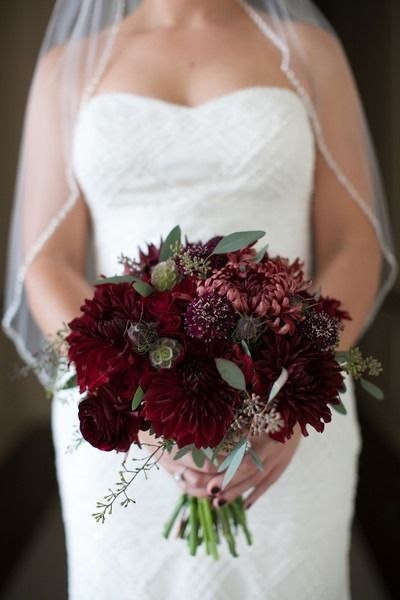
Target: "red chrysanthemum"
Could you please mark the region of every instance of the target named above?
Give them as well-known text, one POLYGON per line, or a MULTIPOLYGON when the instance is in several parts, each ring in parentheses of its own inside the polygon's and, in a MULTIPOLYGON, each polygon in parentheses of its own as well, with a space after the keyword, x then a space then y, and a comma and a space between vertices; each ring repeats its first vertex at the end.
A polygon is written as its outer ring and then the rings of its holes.
POLYGON ((109 387, 102 387, 94 394, 89 396, 80 402, 78 412, 80 424, 80 428, 83 438, 93 446, 104 451, 116 450, 123 452, 128 451, 132 443, 139 444, 138 431, 148 428, 139 413, 130 410, 130 405, 114 395, 109 387))
POLYGON ((129 283, 107 284, 97 286, 93 298, 85 300, 84 304, 81 308, 82 314, 69 324, 71 331, 67 338, 69 360, 76 365, 77 377, 81 392, 87 389, 91 392, 106 384, 115 376, 130 369, 132 374, 132 387, 138 387, 134 377, 139 377, 145 366, 145 359, 135 353, 134 347, 128 335, 129 323, 138 321, 143 318, 145 301, 134 289, 129 283))
POLYGON ((308 287, 310 283, 305 281, 301 262, 297 259, 293 264, 285 259, 278 257, 274 259, 268 259, 259 263, 249 262, 234 263, 230 262, 223 268, 215 273, 206 280, 199 282, 198 291, 200 296, 212 291, 226 297, 233 305, 237 311, 246 314, 253 314, 259 317, 266 318, 266 324, 280 334, 293 333, 295 329, 295 323, 302 319, 301 312, 302 305, 297 294, 308 287))
POLYGON ((288 370, 288 379, 276 397, 277 409, 285 423, 285 427, 275 434, 269 434, 275 439, 282 442, 291 437, 295 424, 299 422, 303 435, 308 435, 306 426, 310 425, 320 432, 324 431, 324 423, 331 421, 331 411, 329 405, 338 404, 338 393, 343 383, 343 377, 339 366, 332 351, 321 352, 316 345, 306 342, 297 332, 292 336, 281 336, 269 331, 262 336, 255 361, 255 375, 253 379, 253 388, 256 393, 267 398, 273 383, 279 376, 283 367, 288 370))
POLYGON ((175 369, 163 369, 148 375, 145 385, 145 398, 142 411, 143 416, 152 423, 156 435, 175 440, 179 447, 194 443, 196 447, 216 447, 222 440, 234 416, 235 407, 241 394, 222 380, 215 365, 214 356, 216 346, 206 349, 199 344, 193 344, 187 351, 185 358, 175 369))

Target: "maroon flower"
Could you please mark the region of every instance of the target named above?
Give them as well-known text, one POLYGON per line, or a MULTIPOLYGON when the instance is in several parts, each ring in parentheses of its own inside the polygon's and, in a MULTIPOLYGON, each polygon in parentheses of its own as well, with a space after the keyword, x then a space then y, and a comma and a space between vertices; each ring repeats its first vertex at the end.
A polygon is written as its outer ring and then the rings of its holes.
POLYGON ((139 444, 138 433, 141 428, 143 420, 137 412, 133 412, 125 406, 127 404, 116 398, 109 388, 105 387, 100 389, 94 394, 89 396, 80 402, 79 407, 79 414, 80 428, 83 438, 93 446, 101 450, 106 451, 116 450, 123 452, 128 451, 132 443, 139 444))
POLYGON ((199 298, 196 298, 187 308, 185 320, 187 333, 192 337, 200 339, 209 342, 217 338, 228 338, 237 320, 237 314, 232 305, 227 299, 214 292, 211 292, 199 298))
POLYGON ((205 281, 198 282, 198 294, 202 296, 207 293, 213 291, 227 298, 239 312, 265 318, 267 325, 280 334, 294 333, 296 321, 302 320, 301 311, 302 305, 297 294, 308 287, 310 283, 305 281, 301 263, 298 259, 292 264, 285 259, 278 257, 274 259, 268 259, 260 263, 248 262, 235 263, 229 262, 225 267, 214 273, 205 281))
POLYGON ((180 447, 193 443, 197 447, 215 447, 221 442, 234 416, 235 407, 241 394, 222 380, 216 368, 214 358, 217 345, 211 347, 211 352, 207 352, 204 345, 193 344, 188 350, 184 360, 174 369, 162 369, 154 373, 148 374, 145 389, 145 398, 142 412, 144 417, 152 423, 156 435, 175 440, 180 447))
POLYGON ((137 355, 128 334, 129 323, 139 321, 144 315, 145 301, 134 289, 129 283, 119 284, 106 284, 97 286, 93 298, 86 300, 81 308, 82 314, 69 324, 71 331, 67 338, 69 346, 69 360, 75 364, 77 372, 77 378, 82 393, 86 388, 91 392, 109 382, 112 377, 130 368, 134 371, 142 367, 144 359, 137 355))
POLYGON ((331 420, 330 404, 338 404, 338 393, 343 383, 343 378, 333 352, 329 351, 321 352, 315 344, 305 341, 297 332, 292 336, 281 336, 269 331, 262 336, 255 363, 255 375, 253 379, 253 390, 261 396, 268 397, 273 383, 280 375, 282 367, 287 368, 289 378, 276 397, 276 409, 280 414, 285 423, 285 428, 274 434, 269 434, 275 439, 282 442, 291 437, 295 424, 299 422, 303 435, 308 435, 306 425, 310 425, 320 432, 324 431, 324 424, 331 420))

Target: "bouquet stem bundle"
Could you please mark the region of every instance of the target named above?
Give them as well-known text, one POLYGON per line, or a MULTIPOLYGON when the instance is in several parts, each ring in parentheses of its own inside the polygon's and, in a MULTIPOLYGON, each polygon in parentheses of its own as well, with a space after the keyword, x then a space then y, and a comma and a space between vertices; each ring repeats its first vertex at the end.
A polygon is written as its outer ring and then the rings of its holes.
POLYGON ((163 535, 168 539, 174 527, 180 516, 179 524, 176 537, 187 540, 190 555, 195 556, 198 548, 204 545, 206 554, 212 556, 215 560, 219 559, 218 547, 221 543, 221 539, 225 538, 230 553, 234 558, 238 556, 235 537, 241 529, 248 545, 252 545, 252 537, 247 525, 247 519, 242 497, 238 498, 224 506, 216 509, 208 498, 198 498, 183 494, 180 498, 170 518, 165 525, 163 535))

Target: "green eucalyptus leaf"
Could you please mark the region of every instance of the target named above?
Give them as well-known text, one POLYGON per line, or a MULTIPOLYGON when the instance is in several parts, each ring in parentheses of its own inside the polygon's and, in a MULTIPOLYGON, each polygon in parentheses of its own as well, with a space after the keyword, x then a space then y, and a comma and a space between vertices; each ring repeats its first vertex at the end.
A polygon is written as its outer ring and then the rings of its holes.
POLYGON ((132 411, 136 411, 140 405, 144 397, 144 392, 140 385, 138 387, 133 398, 131 406, 132 411))
POLYGON ((70 389, 74 388, 78 386, 77 378, 76 373, 69 378, 63 386, 63 389, 70 389))
POLYGON ((382 390, 375 384, 363 378, 360 378, 360 383, 364 390, 375 398, 380 401, 384 399, 384 394, 382 390))
POLYGON ((163 244, 160 253, 159 263, 165 261, 172 256, 171 246, 174 247, 178 242, 179 246, 181 242, 181 230, 179 224, 171 230, 163 244))
POLYGON ((243 438, 231 453, 230 456, 230 460, 223 479, 222 488, 225 488, 230 482, 236 473, 245 455, 246 450, 247 446, 247 439, 243 438))
POLYGON ((100 278, 96 280, 95 285, 111 284, 126 283, 132 283, 138 280, 138 278, 134 276, 128 275, 123 275, 121 276, 115 276, 103 278, 100 278))
POLYGON ((252 259, 252 262, 256 263, 260 263, 263 259, 268 249, 269 245, 268 244, 264 246, 257 252, 256 256, 252 259))
POLYGON ((241 340, 241 344, 243 351, 244 349, 245 354, 251 358, 251 353, 248 345, 246 341, 245 340, 241 340))
POLYGON ((141 296, 146 297, 150 296, 154 291, 154 288, 149 284, 141 280, 137 280, 135 284, 133 286, 134 288, 141 296))
POLYGON ((221 358, 216 358, 215 361, 217 369, 222 379, 232 387, 238 390, 245 391, 246 387, 246 382, 242 371, 236 364, 229 360, 221 358))
POLYGON ((345 406, 338 396, 338 400, 340 400, 340 403, 338 404, 332 404, 331 406, 334 410, 340 414, 345 415, 347 414, 347 410, 345 406))
POLYGON ((347 361, 349 357, 349 352, 347 351, 336 351, 335 354, 336 360, 341 363, 346 362, 348 362, 347 361))
POLYGON ((190 444, 178 450, 174 456, 174 460, 178 460, 182 458, 187 454, 192 451, 193 447, 194 448, 193 444, 190 444))
POLYGON ((214 458, 214 452, 212 448, 203 448, 202 451, 203 453, 209 461, 213 462, 214 458))
POLYGON ((204 465, 206 456, 204 455, 202 450, 195 447, 193 447, 192 450, 192 457, 195 464, 198 468, 202 468, 204 465))
POLYGON ((273 400, 275 398, 286 382, 288 378, 288 371, 284 368, 283 367, 279 376, 272 386, 267 402, 267 404, 273 400))
POLYGON ((260 471, 264 471, 264 465, 259 457, 255 451, 251 448, 249 448, 249 454, 250 456, 253 460, 257 467, 260 471))
POLYGON ((223 238, 217 245, 214 250, 212 254, 224 254, 237 251, 243 248, 252 244, 265 235, 265 231, 245 231, 243 232, 236 232, 228 235, 223 238))

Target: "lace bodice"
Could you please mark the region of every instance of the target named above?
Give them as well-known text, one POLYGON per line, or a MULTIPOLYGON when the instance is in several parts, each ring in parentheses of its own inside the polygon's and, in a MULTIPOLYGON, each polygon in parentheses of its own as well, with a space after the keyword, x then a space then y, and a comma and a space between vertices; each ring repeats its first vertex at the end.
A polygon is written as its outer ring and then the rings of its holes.
POLYGON ((285 88, 259 86, 241 89, 194 107, 187 107, 148 97, 127 93, 102 93, 89 99, 81 109, 75 132, 73 160, 74 171, 89 206, 94 228, 97 269, 110 276, 119 270, 115 259, 123 252, 130 256, 136 255, 138 245, 145 241, 156 242, 178 223, 192 240, 205 239, 215 234, 225 234, 235 230, 265 229, 270 250, 293 258, 299 256, 309 263, 310 219, 309 211, 313 179, 314 155, 313 133, 303 103, 296 93, 285 88))

